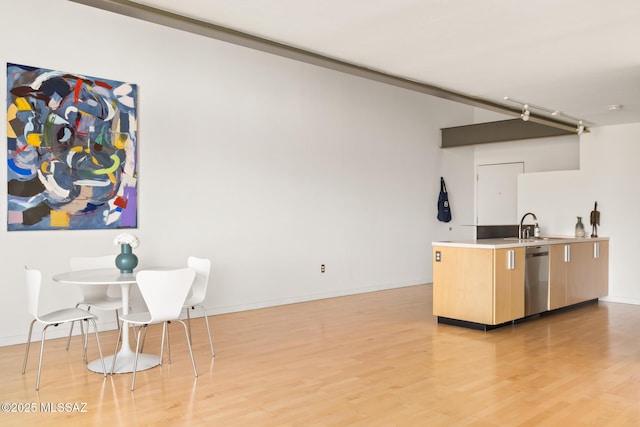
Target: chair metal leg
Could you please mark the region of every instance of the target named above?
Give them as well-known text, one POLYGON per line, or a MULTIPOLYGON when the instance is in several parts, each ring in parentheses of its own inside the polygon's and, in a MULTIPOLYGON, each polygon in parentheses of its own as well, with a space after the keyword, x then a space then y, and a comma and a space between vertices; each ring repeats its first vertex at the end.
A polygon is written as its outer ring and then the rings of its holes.
POLYGON ((70 330, 67 342, 66 349, 68 351, 70 346, 70 342, 72 335, 73 330, 75 323, 75 321, 74 320, 71 324, 70 330))
MULTIPOLYGON (((163 322, 162 331, 161 344, 160 361, 160 365, 162 365, 165 345, 165 338, 167 330, 167 322, 163 322)), ((170 364, 170 359, 169 362, 170 364)))
MULTIPOLYGON (((141 354, 143 351, 146 339, 146 333, 147 331, 146 326, 138 326, 138 331, 140 331, 140 328, 145 328, 144 330, 145 332, 143 336, 141 345, 140 350, 141 354)), ((135 332, 135 325, 134 327, 134 334, 135 332)))
MULTIPOLYGON (((165 346, 165 338, 167 343, 166 345, 168 356, 168 362, 170 365, 171 361, 170 345, 169 336, 168 325, 170 322, 166 321, 168 322, 163 322, 163 325, 161 342, 160 365, 164 364, 163 363, 163 358, 165 346)), ((142 348, 141 351, 142 353, 142 348)))
MULTIPOLYGON (((84 326, 82 321, 80 321, 81 333, 81 335, 84 335, 84 326)), ((91 306, 87 306, 87 311, 90 311, 91 306)))
MULTIPOLYGON (((70 342, 72 335, 73 330, 75 323, 75 321, 74 320, 71 324, 70 330, 67 342, 66 350, 68 351, 70 346, 70 342)), ((77 303, 74 308, 78 308, 81 304, 82 303, 77 303)))
MULTIPOLYGON (((66 349, 68 351, 70 347, 70 341, 72 337, 72 334, 75 323, 75 321, 70 323, 72 324, 71 325, 69 334, 67 342, 66 349)), ((118 327, 119 330, 121 327, 121 323, 119 319, 119 313, 118 309, 115 309, 117 327, 118 327)), ((79 303, 77 304, 76 304, 75 308, 78 308, 83 303, 79 303)), ((87 306, 87 311, 90 311, 91 306, 87 306)), ((80 321, 81 327, 81 334, 82 332, 82 321, 80 321)))
POLYGON ((185 331, 185 335, 187 340, 187 347, 188 347, 191 358, 194 375, 197 379, 198 376, 195 361, 193 355, 191 343, 189 337, 187 325, 181 320, 177 319, 177 321, 181 323, 183 326, 185 331))
MULTIPOLYGON (((104 373, 105 378, 107 374, 107 373, 104 361, 98 334, 97 323, 96 325, 95 319, 89 319, 93 325, 94 329, 94 332, 99 353, 103 371, 104 373)), ((86 349, 85 351, 85 359, 86 357, 86 349)), ((88 325, 87 328, 88 330, 88 325)))
MULTIPOLYGON (((115 367, 118 350, 118 344, 121 342, 122 338, 122 329, 120 329, 118 335, 116 342, 114 354, 112 360, 111 375, 113 375, 115 367)), ((123 321, 123 325, 124 327, 124 323, 123 321)))
POLYGON ((205 306, 199 305, 198 308, 203 312, 204 316, 205 323, 207 331, 210 344, 210 348, 212 356, 212 358, 215 357, 214 347, 210 330, 209 322, 207 313, 204 307, 205 306))
POLYGON ((166 330, 167 340, 167 347, 168 359, 168 363, 171 364, 171 358, 170 341, 170 337, 169 333, 168 326, 171 322, 165 322, 165 323, 167 326, 166 330))
MULTIPOLYGON (((139 327, 136 342, 136 349, 133 368, 132 377, 131 391, 134 391, 136 374, 137 368, 138 358, 140 351, 140 342, 141 328, 143 327, 139 327)), ((145 334, 145 338, 146 336, 147 325, 144 325, 145 334)))
POLYGON ((191 325, 190 310, 195 310, 196 308, 200 309, 203 313, 206 327, 210 345, 211 355, 212 353, 212 358, 215 357, 214 347, 211 334, 208 317, 207 313, 203 305, 198 305, 196 306, 188 306, 186 307, 188 334, 189 332, 189 339, 192 340, 191 329, 191 325))
MULTIPOLYGON (((136 325, 132 325, 133 332, 133 336, 135 336, 137 333, 137 328, 141 328, 139 327, 134 326, 136 325)), ((142 343, 141 342, 141 347, 140 352, 143 353, 144 351, 144 339, 142 343)))
POLYGON ((84 332, 82 339, 83 339, 83 360, 86 364, 88 362, 87 357, 87 352, 88 338, 89 330, 88 319, 84 319, 80 321, 82 326, 83 322, 87 322, 86 328, 84 327, 81 328, 84 332))
POLYGON ((192 307, 186 307, 187 322, 188 328, 189 337, 190 341, 192 341, 191 326, 190 310, 194 309, 193 305, 192 307))
POLYGON ((27 343, 26 347, 24 360, 23 365, 22 374, 24 374, 26 370, 26 366, 29 352, 32 334, 33 326, 36 321, 36 319, 35 319, 31 322, 29 330, 27 343))
MULTIPOLYGON (((44 351, 44 347, 46 340, 46 331, 51 324, 49 324, 44 326, 41 335, 41 342, 36 383, 36 390, 39 390, 41 374, 42 363, 44 351)), ((30 325, 23 364, 22 374, 26 373, 26 367, 30 348, 33 326, 37 320, 35 318, 30 325)), ((104 374, 106 377, 106 370, 99 340, 97 325, 94 319, 84 319, 81 321, 86 321, 91 320, 96 338, 96 340, 104 374)), ((83 335, 84 358, 85 362, 87 358, 87 334, 83 335)), ((89 328, 87 324, 86 332, 89 333, 89 328)), ((58 326, 58 324, 53 324, 54 326, 58 326)), ((115 364, 115 356, 114 358, 114 366, 115 364)))
POLYGON ((41 373, 41 367, 42 363, 44 346, 45 342, 45 338, 46 330, 50 325, 47 325, 42 329, 41 344, 39 362, 37 375, 36 386, 36 390, 39 390, 40 379, 41 373))

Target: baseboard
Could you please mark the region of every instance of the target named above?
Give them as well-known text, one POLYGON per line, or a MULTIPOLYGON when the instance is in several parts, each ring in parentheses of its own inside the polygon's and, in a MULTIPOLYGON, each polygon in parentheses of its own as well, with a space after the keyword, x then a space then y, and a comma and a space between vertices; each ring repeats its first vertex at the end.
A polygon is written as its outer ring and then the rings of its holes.
POLYGON ((372 292, 396 289, 405 287, 422 285, 427 282, 403 282, 398 283, 357 288, 340 290, 335 291, 275 299, 271 300, 265 300, 247 304, 232 305, 211 307, 206 307, 208 315, 213 315, 247 311, 285 305, 312 301, 333 298, 372 292))
POLYGON ((640 305, 640 299, 636 298, 621 297, 611 296, 607 296, 599 298, 600 301, 606 302, 621 303, 635 305, 640 305))
MULTIPOLYGON (((425 282, 402 282, 396 283, 341 290, 269 300, 260 301, 248 304, 244 304, 221 306, 205 306, 208 316, 246 311, 265 308, 311 301, 359 294, 400 288, 425 284, 425 282)), ((26 332, 20 335, 0 337, 0 347, 23 344, 26 342, 26 332)), ((67 337, 69 332, 69 325, 58 328, 49 328, 47 331, 47 340, 67 337)), ((114 321, 98 322, 98 331, 103 332, 118 329, 114 319, 114 321)), ((34 325, 34 332, 32 338, 32 342, 39 341, 40 337, 41 329, 34 325)), ((202 317, 202 311, 196 310, 191 312, 192 318, 202 317)), ((79 328, 74 328, 74 336, 79 334, 79 328)))

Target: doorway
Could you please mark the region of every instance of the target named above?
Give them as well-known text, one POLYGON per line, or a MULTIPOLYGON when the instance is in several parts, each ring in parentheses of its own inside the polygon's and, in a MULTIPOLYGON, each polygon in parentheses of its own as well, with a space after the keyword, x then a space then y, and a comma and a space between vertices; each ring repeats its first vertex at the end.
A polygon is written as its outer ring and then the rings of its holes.
POLYGON ((518 223, 517 212, 517 181, 518 175, 524 173, 524 162, 515 162, 513 163, 487 164, 477 166, 476 187, 476 201, 477 205, 476 210, 477 214, 476 221, 476 225, 506 225, 518 223))

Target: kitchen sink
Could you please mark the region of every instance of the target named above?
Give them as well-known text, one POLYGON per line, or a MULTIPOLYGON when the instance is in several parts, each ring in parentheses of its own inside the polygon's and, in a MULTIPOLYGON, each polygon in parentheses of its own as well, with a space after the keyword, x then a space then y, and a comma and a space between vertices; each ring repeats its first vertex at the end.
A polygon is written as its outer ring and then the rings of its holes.
POLYGON ((507 237, 503 240, 514 241, 526 242, 547 241, 560 240, 564 240, 567 238, 561 237, 541 237, 525 238, 511 237, 507 237))
POLYGON ((507 237, 503 240, 510 241, 529 242, 533 242, 539 240, 543 240, 539 238, 538 239, 532 238, 521 238, 523 239, 516 237, 507 237))

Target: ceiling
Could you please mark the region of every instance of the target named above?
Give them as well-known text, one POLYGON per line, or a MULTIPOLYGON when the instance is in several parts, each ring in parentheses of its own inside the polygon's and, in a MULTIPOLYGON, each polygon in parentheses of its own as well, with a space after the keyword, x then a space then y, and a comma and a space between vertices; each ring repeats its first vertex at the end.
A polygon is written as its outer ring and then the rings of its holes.
POLYGON ((133 2, 246 33, 377 71, 520 109, 523 105, 503 99, 507 98, 543 108, 531 112, 545 114, 560 111, 555 117, 583 120, 591 127, 640 122, 640 3, 636 0, 546 0, 528 1, 506 0, 304 0, 141 0, 133 2), (612 110, 611 105, 621 105, 622 109, 612 110))

